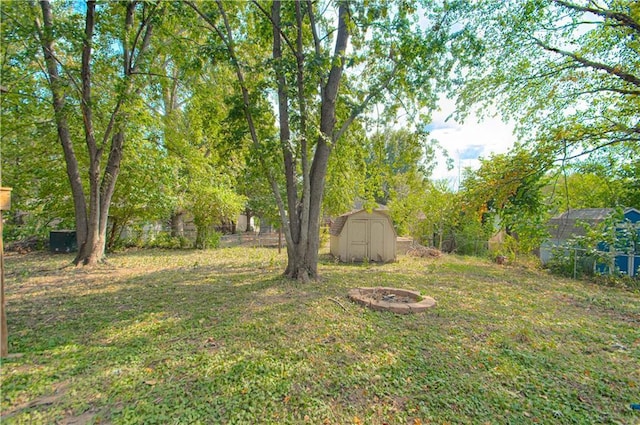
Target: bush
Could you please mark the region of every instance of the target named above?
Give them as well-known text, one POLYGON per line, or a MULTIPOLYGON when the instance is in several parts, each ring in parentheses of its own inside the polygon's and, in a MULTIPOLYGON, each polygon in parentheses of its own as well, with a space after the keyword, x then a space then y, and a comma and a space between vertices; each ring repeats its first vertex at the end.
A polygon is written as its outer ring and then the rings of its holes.
POLYGON ((8 243, 5 247, 6 251, 10 252, 27 253, 25 252, 38 251, 45 250, 48 246, 48 240, 42 237, 38 236, 31 236, 8 243))
POLYGON ((598 284, 604 286, 620 288, 627 289, 634 291, 640 291, 640 278, 636 277, 631 277, 627 275, 621 274, 616 275, 598 275, 594 276, 593 281, 598 284))
POLYGON ((219 247, 222 234, 214 230, 200 230, 199 228, 198 232, 195 245, 196 249, 214 249, 219 247))
POLYGON ((562 276, 579 278, 594 275, 594 266, 597 258, 592 255, 587 254, 585 250, 568 247, 557 247, 552 249, 552 258, 548 261, 547 266, 552 273, 562 276))
POLYGON ((471 221, 464 224, 455 235, 455 249, 456 253, 463 255, 485 256, 488 252, 488 245, 489 233, 486 227, 479 222, 471 221))
POLYGON ((173 249, 184 249, 191 248, 192 244, 190 240, 184 237, 180 236, 173 236, 168 232, 162 232, 157 235, 146 244, 146 247, 152 248, 173 249))

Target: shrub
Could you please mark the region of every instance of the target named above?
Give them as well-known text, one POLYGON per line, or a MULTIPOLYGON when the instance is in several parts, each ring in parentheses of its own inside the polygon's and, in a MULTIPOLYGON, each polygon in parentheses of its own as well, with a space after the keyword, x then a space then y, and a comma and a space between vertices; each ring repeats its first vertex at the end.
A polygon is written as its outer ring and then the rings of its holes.
POLYGON ((627 275, 623 274, 611 275, 598 275, 594 276, 593 281, 600 285, 619 288, 628 289, 634 291, 640 291, 640 278, 636 277, 631 277, 627 275))
POLYGON ((594 272, 594 266, 597 259, 595 256, 589 254, 585 249, 567 246, 565 247, 556 247, 552 249, 552 258, 548 261, 547 266, 552 273, 562 276, 578 278, 586 276, 593 276, 594 272))
POLYGON ((168 232, 162 232, 157 235, 146 244, 146 247, 152 248, 173 249, 183 249, 192 248, 193 244, 189 239, 182 236, 173 236, 168 232))
POLYGON ((214 230, 204 229, 198 229, 197 239, 196 240, 195 247, 199 249, 214 249, 219 247, 222 234, 214 230))
POLYGON ((476 221, 470 221, 462 225, 462 226, 455 235, 456 253, 463 255, 485 256, 488 252, 488 246, 489 232, 487 227, 476 221))

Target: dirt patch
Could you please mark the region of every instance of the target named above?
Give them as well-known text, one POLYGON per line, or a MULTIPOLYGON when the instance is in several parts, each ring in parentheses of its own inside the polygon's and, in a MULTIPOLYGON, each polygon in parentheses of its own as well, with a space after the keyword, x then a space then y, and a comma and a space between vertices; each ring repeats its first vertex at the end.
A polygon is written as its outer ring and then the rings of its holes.
POLYGON ((25 403, 16 406, 10 410, 0 413, 0 423, 18 414, 25 410, 33 408, 38 408, 52 405, 60 401, 67 392, 69 383, 68 380, 55 384, 53 394, 44 395, 25 403))
POLYGON ((95 421, 98 419, 102 412, 98 411, 90 410, 83 413, 78 416, 70 416, 63 419, 57 424, 62 425, 86 425, 96 423, 100 423, 104 424, 107 422, 99 421, 95 421))

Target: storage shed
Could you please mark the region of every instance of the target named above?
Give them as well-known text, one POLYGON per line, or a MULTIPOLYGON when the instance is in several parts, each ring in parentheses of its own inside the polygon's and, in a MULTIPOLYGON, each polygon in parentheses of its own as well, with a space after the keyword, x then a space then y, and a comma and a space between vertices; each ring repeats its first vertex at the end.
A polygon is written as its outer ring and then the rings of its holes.
POLYGON ((339 216, 330 227, 330 251, 332 255, 344 262, 362 261, 366 259, 375 262, 388 262, 396 260, 396 233, 391 219, 384 209, 375 209, 370 212, 361 209, 339 216))

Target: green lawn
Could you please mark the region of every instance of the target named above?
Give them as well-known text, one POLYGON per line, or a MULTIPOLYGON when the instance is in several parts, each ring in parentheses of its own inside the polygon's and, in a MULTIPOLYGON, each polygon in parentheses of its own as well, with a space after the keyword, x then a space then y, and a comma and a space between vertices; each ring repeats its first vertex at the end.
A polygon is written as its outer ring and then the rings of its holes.
POLYGON ((497 265, 480 259, 446 256, 436 259, 401 257, 395 264, 344 265, 325 258, 320 267, 322 281, 306 285, 280 278, 286 256, 272 249, 234 248, 208 251, 138 251, 109 256, 109 263, 91 270, 69 267, 72 256, 39 254, 6 256, 6 282, 10 351, 21 355, 2 360, 2 424, 18 423, 209 424, 223 423, 400 424, 451 423, 640 424, 640 411, 631 410, 630 403, 640 403, 640 293, 552 277, 544 271, 497 265), (421 314, 406 316, 371 311, 345 298, 350 287, 379 285, 415 289, 436 299, 438 306, 421 314))

